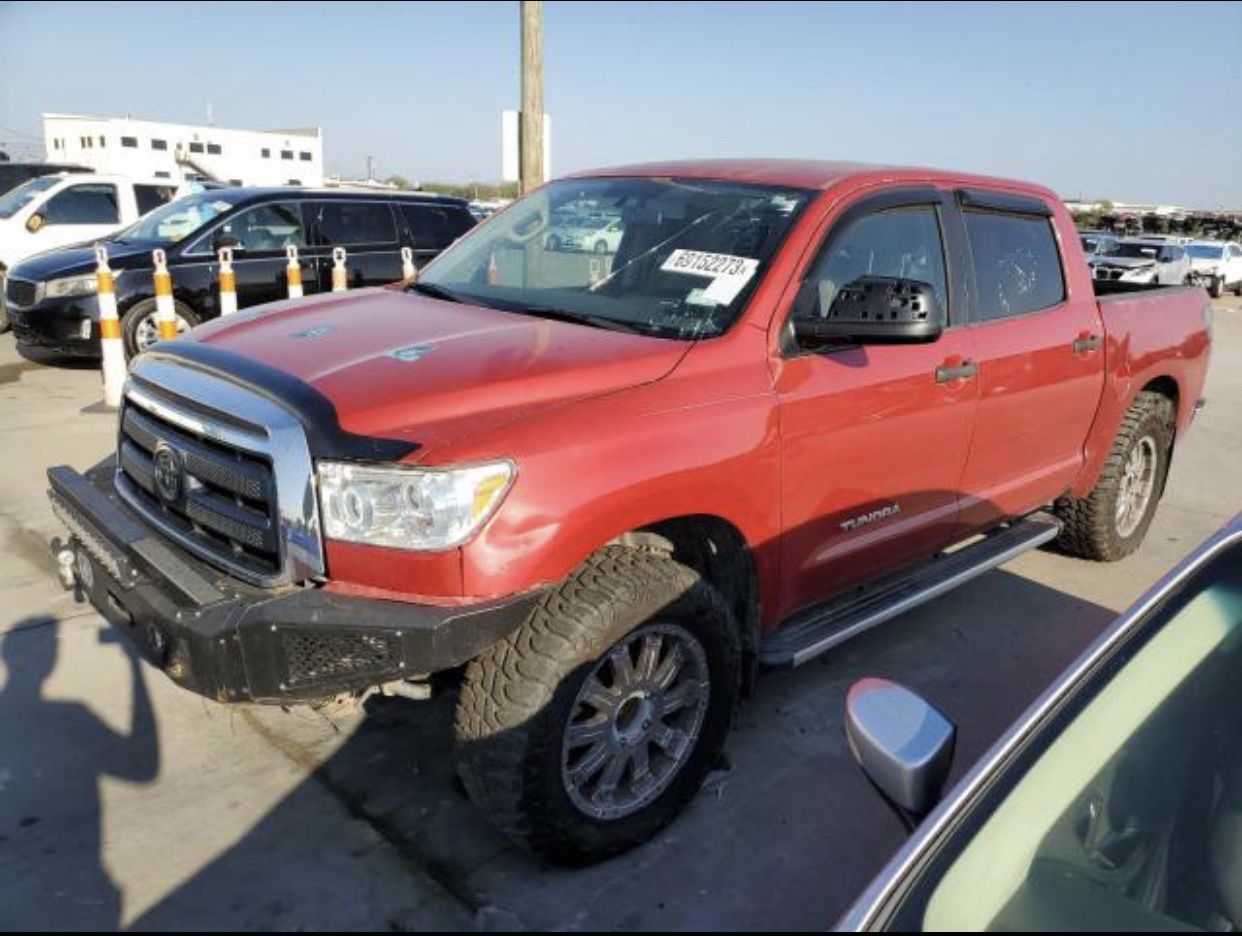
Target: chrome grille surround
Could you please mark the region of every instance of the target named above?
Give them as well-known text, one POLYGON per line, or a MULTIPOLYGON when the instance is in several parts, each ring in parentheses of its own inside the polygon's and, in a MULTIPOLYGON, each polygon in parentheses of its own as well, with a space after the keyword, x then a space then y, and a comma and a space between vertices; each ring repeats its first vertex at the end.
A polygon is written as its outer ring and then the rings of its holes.
POLYGON ((325 567, 313 465, 304 429, 296 417, 277 403, 227 379, 165 358, 138 356, 126 383, 117 444, 116 489, 125 502, 164 535, 196 556, 253 585, 272 587, 323 578, 325 567), (179 504, 162 503, 143 473, 153 462, 149 455, 153 442, 177 449, 190 490, 179 504), (258 560, 244 550, 260 550, 258 560))

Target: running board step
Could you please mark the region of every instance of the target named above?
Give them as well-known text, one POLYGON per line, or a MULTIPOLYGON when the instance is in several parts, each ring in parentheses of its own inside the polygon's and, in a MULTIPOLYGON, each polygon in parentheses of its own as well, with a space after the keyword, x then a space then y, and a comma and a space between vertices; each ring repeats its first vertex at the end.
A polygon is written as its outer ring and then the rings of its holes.
POLYGON ((999 529, 975 542, 939 556, 913 571, 885 579, 843 600, 803 613, 762 642, 759 659, 767 667, 796 667, 853 637, 948 592, 954 588, 1055 538, 1062 529, 1057 521, 1042 516, 1025 519, 999 529))

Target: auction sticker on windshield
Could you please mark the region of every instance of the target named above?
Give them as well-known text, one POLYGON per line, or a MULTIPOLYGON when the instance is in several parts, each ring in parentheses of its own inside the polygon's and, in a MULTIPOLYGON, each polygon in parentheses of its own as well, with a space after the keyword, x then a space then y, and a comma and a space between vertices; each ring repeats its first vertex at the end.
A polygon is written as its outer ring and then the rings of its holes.
POLYGON ((673 251, 661 266, 661 271, 712 278, 712 283, 700 293, 703 299, 725 305, 731 303, 754 275, 759 263, 758 259, 683 249, 673 251))

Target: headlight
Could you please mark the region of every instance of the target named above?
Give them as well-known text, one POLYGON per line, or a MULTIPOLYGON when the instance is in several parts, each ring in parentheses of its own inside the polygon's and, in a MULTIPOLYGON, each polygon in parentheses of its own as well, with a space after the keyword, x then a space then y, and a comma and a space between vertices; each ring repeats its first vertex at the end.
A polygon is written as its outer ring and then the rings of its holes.
POLYGON ((91 274, 51 280, 47 283, 45 289, 45 297, 50 298, 63 298, 92 295, 97 292, 97 278, 95 274, 91 274))
POLYGON ((507 493, 516 471, 511 462, 500 462, 450 469, 387 467, 374 467, 348 463, 319 462, 317 468, 325 535, 331 539, 416 551, 444 550, 460 545, 481 527, 507 493))

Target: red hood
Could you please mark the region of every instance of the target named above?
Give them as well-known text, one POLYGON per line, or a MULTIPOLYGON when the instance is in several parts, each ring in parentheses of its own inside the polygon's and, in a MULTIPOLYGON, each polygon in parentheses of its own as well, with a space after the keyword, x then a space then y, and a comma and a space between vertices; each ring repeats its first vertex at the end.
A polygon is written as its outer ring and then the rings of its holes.
POLYGON ((690 347, 688 343, 626 334, 417 296, 390 289, 370 289, 274 304, 213 321, 192 331, 191 338, 276 367, 310 384, 334 403, 342 429, 362 435, 408 439, 425 445, 481 431, 548 407, 651 382, 667 374, 690 347))

